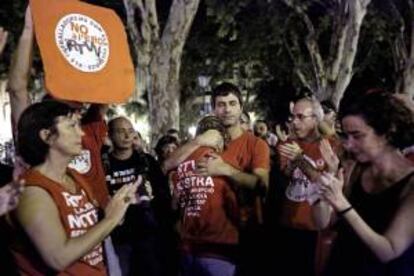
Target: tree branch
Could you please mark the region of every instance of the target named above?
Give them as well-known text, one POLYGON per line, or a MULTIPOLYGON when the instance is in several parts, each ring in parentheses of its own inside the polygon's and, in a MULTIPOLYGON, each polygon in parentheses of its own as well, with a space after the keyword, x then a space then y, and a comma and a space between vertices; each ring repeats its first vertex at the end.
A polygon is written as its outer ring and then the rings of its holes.
MULTIPOLYGON (((140 36, 135 20, 135 9, 136 7, 134 3, 133 3, 129 0, 123 0, 124 6, 126 12, 127 22, 127 27, 132 41, 140 41, 140 36)), ((138 55, 139 50, 138 43, 133 43, 134 50, 137 55, 138 55)))
POLYGON ((302 54, 298 52, 298 53, 295 54, 292 49, 298 49, 298 51, 300 51, 300 47, 299 47, 297 39, 292 38, 292 43, 294 44, 293 46, 289 45, 288 39, 286 33, 287 32, 290 20, 294 17, 290 16, 286 21, 285 28, 284 27, 285 30, 283 38, 283 42, 290 58, 292 61, 294 65, 294 72, 298 77, 303 86, 305 87, 314 93, 315 93, 315 89, 312 86, 310 82, 303 72, 304 66, 303 62, 301 58, 302 54))
POLYGON ((411 35, 410 44, 410 57, 413 61, 414 59, 414 4, 412 0, 407 0, 408 5, 409 7, 409 11, 410 17, 409 19, 411 23, 411 28, 410 37, 411 35))
POLYGON ((344 47, 344 54, 341 62, 337 80, 332 94, 332 101, 338 106, 344 92, 350 81, 353 74, 353 64, 355 59, 360 32, 361 27, 362 23, 367 11, 367 6, 370 2, 370 0, 349 0, 349 17, 346 24, 348 25, 348 30, 344 47))
POLYGON ((404 19, 402 15, 396 6, 394 1, 390 1, 390 5, 391 17, 399 22, 399 32, 394 40, 392 49, 393 51, 393 55, 395 70, 396 72, 400 72, 401 74, 405 66, 405 62, 408 57, 408 48, 405 42, 405 31, 406 27, 404 19))
POLYGON ((152 41, 159 41, 160 29, 158 18, 156 7, 156 1, 154 0, 145 0, 145 5, 147 17, 147 23, 151 31, 152 41))
POLYGON ((326 75, 325 66, 322 58, 320 52, 319 45, 318 45, 316 32, 312 22, 309 17, 306 13, 304 8, 300 4, 295 3, 291 0, 284 0, 284 3, 295 11, 300 17, 303 21, 308 31, 308 34, 306 38, 305 43, 311 58, 312 65, 314 76, 315 82, 317 87, 315 92, 319 95, 322 94, 326 87, 326 75))
POLYGON ((340 68, 341 63, 343 58, 345 43, 349 27, 346 23, 346 14, 348 2, 346 1, 337 1, 336 8, 333 17, 334 23, 333 34, 331 38, 330 52, 330 56, 328 64, 329 69, 328 72, 328 80, 331 82, 336 80, 338 76, 340 68))

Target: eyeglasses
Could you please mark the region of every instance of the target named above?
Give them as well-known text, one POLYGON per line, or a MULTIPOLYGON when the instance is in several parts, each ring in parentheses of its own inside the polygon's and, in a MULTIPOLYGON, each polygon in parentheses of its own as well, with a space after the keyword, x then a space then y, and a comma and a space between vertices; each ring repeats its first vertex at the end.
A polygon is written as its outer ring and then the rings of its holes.
POLYGON ((289 122, 293 122, 296 118, 297 119, 300 121, 304 121, 307 118, 316 116, 313 114, 308 115, 302 114, 291 114, 293 115, 289 116, 288 120, 289 122))

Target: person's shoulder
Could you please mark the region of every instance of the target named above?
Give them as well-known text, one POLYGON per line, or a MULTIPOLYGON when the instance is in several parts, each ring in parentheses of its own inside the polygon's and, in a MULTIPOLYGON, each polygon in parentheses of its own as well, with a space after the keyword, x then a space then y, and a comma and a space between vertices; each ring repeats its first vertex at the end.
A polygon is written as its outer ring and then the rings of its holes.
POLYGON ((26 186, 29 186, 36 182, 37 182, 44 179, 46 177, 43 175, 35 169, 34 168, 30 168, 21 174, 20 178, 24 179, 26 183, 26 186))
POLYGON ((244 139, 245 139, 249 142, 247 143, 254 143, 254 144, 258 143, 263 144, 261 143, 267 144, 266 141, 259 137, 255 136, 252 132, 248 131, 245 131, 242 135, 241 137, 244 139))

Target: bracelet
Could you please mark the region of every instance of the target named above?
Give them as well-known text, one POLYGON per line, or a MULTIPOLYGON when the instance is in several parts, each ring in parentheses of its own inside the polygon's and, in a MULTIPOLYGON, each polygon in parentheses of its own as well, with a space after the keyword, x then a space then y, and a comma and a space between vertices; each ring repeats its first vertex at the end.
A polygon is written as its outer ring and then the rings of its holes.
POLYGON ((340 211, 337 211, 337 215, 339 216, 343 216, 348 212, 353 209, 353 206, 352 205, 340 211))

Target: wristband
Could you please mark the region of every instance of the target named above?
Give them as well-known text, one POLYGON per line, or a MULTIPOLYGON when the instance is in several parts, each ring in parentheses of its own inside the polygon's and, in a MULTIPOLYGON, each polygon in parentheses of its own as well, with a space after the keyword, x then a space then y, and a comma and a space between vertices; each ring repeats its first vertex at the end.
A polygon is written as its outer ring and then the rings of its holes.
POLYGON ((352 205, 340 211, 337 211, 337 215, 340 216, 344 216, 345 214, 353 209, 353 206, 352 205))

